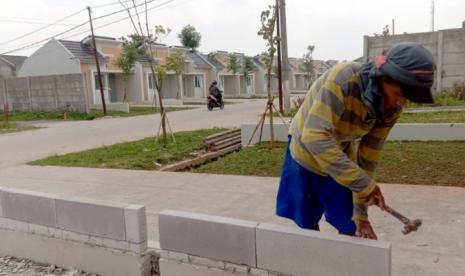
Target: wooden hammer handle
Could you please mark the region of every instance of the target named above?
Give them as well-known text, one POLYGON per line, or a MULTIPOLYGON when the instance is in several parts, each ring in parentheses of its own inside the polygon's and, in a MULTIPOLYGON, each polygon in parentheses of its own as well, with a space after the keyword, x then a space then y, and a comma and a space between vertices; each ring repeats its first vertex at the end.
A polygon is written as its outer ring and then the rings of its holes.
POLYGON ((402 222, 402 223, 407 224, 411 221, 406 217, 392 208, 386 205, 386 211, 396 218, 402 222))

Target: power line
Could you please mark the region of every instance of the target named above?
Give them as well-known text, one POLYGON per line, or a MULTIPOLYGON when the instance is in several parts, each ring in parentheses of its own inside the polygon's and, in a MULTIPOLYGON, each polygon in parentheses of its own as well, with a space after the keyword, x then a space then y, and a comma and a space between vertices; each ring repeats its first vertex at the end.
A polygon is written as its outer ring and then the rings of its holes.
MULTIPOLYGON (((113 2, 105 4, 104 4, 93 6, 92 5, 92 9, 95 9, 105 7, 117 5, 120 5, 120 2, 113 2)), ((132 0, 126 0, 121 2, 124 2, 122 3, 132 2, 132 0)))
MULTIPOLYGON (((94 28, 94 30, 97 30, 122 21, 129 20, 129 17, 126 16, 124 17, 99 26, 94 28)), ((147 9, 147 12, 153 10, 157 8, 159 8, 161 9, 166 7, 166 5, 176 0, 168 0, 156 6, 147 9)), ((72 37, 84 34, 89 32, 89 30, 87 30, 85 31, 73 34, 69 36, 64 37, 63 39, 68 39, 72 37)), ((145 14, 145 10, 140 12, 138 13, 140 14, 145 14)))
POLYGON ((32 31, 17 37, 4 42, 0 43, 0 45, 4 45, 9 43, 20 39, 32 34, 34 34, 47 28, 61 22, 78 14, 84 11, 86 9, 82 9, 70 15, 69 15, 51 23, 32 31))
MULTIPOLYGON (((88 20, 76 26, 75 26, 60 33, 42 40, 31 43, 3 53, 0 53, 3 55, 8 54, 33 47, 42 43, 46 42, 51 39, 62 35, 77 29, 89 23, 89 20, 88 20)), ((129 19, 128 17, 125 17, 97 27, 94 29, 99 29, 118 22, 129 19)), ((146 10, 148 11, 155 9, 166 5, 176 0, 169 0, 146 10)), ((117 11, 93 19, 94 21, 100 19, 119 13, 126 11, 126 9, 117 11)), ((80 34, 87 33, 88 31, 78 33, 71 36, 65 37, 64 39, 79 35, 80 34)), ((147 4, 155 1, 157 0, 147 1, 147 4)), ((145 3, 137 5, 138 6, 145 5, 145 3)), ((138 13, 144 13, 147 11, 143 11, 138 13)))
MULTIPOLYGON (((0 22, 18 23, 23 24, 41 25, 50 24, 46 22, 30 21, 18 20, 10 19, 0 19, 0 22)), ((74 26, 74 24, 71 24, 59 23, 54 25, 61 26, 74 26)))

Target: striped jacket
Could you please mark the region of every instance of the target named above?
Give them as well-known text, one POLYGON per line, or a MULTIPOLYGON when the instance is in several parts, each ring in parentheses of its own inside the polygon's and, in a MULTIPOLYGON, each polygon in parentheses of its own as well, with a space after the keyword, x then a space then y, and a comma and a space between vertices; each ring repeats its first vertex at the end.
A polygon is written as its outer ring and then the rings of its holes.
POLYGON ((376 183, 373 177, 384 142, 390 130, 400 116, 400 112, 381 120, 376 120, 375 113, 361 102, 361 81, 359 73, 361 65, 357 63, 343 63, 334 67, 317 80, 312 86, 306 96, 304 102, 293 119, 289 133, 292 137, 290 149, 293 158, 301 165, 311 171, 318 174, 331 177, 340 184, 345 186, 352 190, 354 195, 354 219, 368 220, 367 208, 365 204, 366 197, 375 189, 376 183))

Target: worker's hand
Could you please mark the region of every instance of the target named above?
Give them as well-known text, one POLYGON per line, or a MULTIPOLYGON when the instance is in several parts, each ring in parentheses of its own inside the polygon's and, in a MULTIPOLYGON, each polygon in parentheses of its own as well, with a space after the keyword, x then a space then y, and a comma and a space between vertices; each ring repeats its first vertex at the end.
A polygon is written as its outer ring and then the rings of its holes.
POLYGON ((368 239, 372 239, 377 240, 377 237, 369 221, 360 220, 356 220, 356 231, 355 236, 368 239))
POLYGON ((383 211, 387 209, 386 208, 383 194, 382 194, 381 190, 377 185, 376 187, 372 192, 372 193, 367 196, 366 204, 367 206, 376 205, 380 207, 383 211))

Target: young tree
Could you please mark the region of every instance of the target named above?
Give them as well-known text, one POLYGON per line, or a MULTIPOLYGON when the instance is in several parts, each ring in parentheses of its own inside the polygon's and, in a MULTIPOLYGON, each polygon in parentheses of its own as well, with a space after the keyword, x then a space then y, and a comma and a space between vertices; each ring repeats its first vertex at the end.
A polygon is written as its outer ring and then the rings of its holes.
POLYGON ((228 62, 227 67, 227 69, 233 73, 233 74, 237 74, 238 73, 240 69, 240 65, 236 55, 232 54, 231 54, 230 53, 228 62))
POLYGON ((201 37, 201 36, 200 32, 196 31, 195 27, 191 25, 186 25, 182 30, 180 34, 178 34, 178 38, 180 39, 181 43, 184 47, 190 48, 193 53, 200 45, 201 37))
POLYGON ((313 54, 315 47, 314 45, 310 45, 307 47, 307 51, 303 56, 303 62, 300 69, 303 71, 307 74, 308 82, 307 89, 309 89, 312 83, 313 79, 314 69, 313 54))
POLYGON ((256 68, 252 58, 248 57, 244 57, 242 66, 243 70, 244 79, 246 83, 244 87, 245 89, 245 94, 247 94, 247 83, 250 76, 249 76, 253 71, 256 68))
MULTIPOLYGON (((184 71, 185 55, 181 52, 177 52, 173 54, 172 54, 166 58, 166 69, 169 71, 174 71, 176 75, 181 76, 183 76, 182 75, 184 71)), ((177 88, 179 92, 180 90, 179 84, 180 85, 179 80, 177 83, 177 88)), ((178 97, 180 96, 179 94, 178 97)))
POLYGON ((133 70, 136 62, 143 53, 143 51, 139 48, 141 44, 137 39, 129 39, 122 37, 123 42, 122 53, 115 61, 114 64, 120 68, 123 71, 122 76, 122 80, 125 84, 123 98, 123 102, 126 102, 127 94, 127 84, 130 78, 133 74, 133 70))

